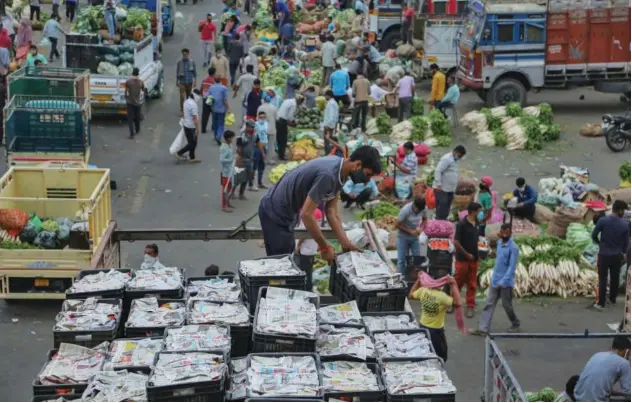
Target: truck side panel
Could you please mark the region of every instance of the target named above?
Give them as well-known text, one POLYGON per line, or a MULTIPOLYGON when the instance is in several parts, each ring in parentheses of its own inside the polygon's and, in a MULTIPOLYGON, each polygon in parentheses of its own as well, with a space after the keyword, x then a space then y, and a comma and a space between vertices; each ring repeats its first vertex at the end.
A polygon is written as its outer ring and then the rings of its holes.
POLYGON ((590 64, 594 63, 599 64, 607 63, 609 59, 611 49, 612 35, 609 23, 609 10, 604 8, 600 9, 594 9, 588 10, 589 45, 587 62, 590 64))
POLYGON ((610 22, 609 24, 612 30, 612 52, 609 62, 630 62, 631 58, 630 44, 631 42, 631 9, 629 5, 630 4, 621 6, 614 5, 610 10, 610 22))

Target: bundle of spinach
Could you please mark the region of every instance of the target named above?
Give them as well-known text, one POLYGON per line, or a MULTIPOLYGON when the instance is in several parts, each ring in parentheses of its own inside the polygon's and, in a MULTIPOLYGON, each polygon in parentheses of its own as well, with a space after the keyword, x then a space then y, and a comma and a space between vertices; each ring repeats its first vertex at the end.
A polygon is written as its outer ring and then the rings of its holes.
POLYGON ((501 129, 503 128, 495 128, 492 132, 495 146, 501 147, 505 147, 507 145, 508 141, 506 133, 501 129))
POLYGON ((505 108, 506 112, 506 115, 510 117, 518 117, 522 116, 523 112, 521 105, 518 103, 508 103, 505 108))
POLYGON ((538 106, 539 111, 539 115, 538 118, 541 124, 543 124, 549 126, 553 124, 553 115, 552 108, 549 104, 545 103, 543 103, 538 106))
POLYGON ((425 114, 425 108, 423 100, 419 98, 415 97, 413 100, 412 105, 412 115, 415 116, 421 116, 425 114))
POLYGON ((414 142, 423 142, 425 139, 425 135, 427 130, 429 126, 429 122, 425 117, 421 116, 416 116, 410 119, 412 126, 412 130, 410 140, 414 142))
POLYGON ((376 119, 376 123, 378 130, 381 135, 387 135, 391 133, 391 129, 392 125, 391 118, 386 112, 383 112, 378 115, 376 119))
POLYGON ((541 149, 546 138, 545 134, 544 134, 540 128, 540 124, 537 118, 531 115, 525 114, 519 118, 519 123, 523 128, 526 139, 525 149, 532 151, 541 149))
POLYGON ((452 142, 452 136, 449 122, 439 110, 435 109, 428 114, 428 119, 430 122, 430 127, 439 147, 449 147, 452 142))
POLYGON ((559 124, 553 124, 555 123, 546 126, 546 140, 549 141, 554 141, 559 139, 560 138, 561 128, 559 124))
POLYGON ((493 131, 497 129, 501 129, 502 125, 502 121, 499 116, 494 116, 489 108, 483 108, 480 112, 485 116, 487 123, 488 129, 493 132, 493 131))
POLYGON ((629 162, 625 162, 620 166, 619 171, 619 176, 622 181, 626 181, 630 183, 632 175, 631 170, 631 163, 629 162))

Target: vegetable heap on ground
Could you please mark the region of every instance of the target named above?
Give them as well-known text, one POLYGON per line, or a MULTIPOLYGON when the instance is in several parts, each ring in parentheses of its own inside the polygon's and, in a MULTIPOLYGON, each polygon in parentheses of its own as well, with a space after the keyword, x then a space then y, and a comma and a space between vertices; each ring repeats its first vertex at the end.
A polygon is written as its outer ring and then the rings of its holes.
MULTIPOLYGON (((449 147, 452 142, 452 137, 450 123, 440 111, 435 109, 425 116, 415 116, 408 120, 405 120, 390 127, 390 117, 384 113, 383 115, 387 117, 389 125, 387 129, 385 118, 383 130, 390 132, 390 141, 397 144, 401 144, 407 141, 424 142, 429 146, 449 147)), ((382 129, 379 134, 383 134, 382 129)), ((378 119, 382 116, 381 114, 378 119)))
POLYGON ((522 108, 516 103, 511 103, 507 105, 490 109, 484 108, 479 111, 471 111, 461 118, 460 123, 469 128, 477 138, 480 145, 505 147, 509 150, 520 150, 524 149, 532 151, 541 149, 545 142, 554 141, 560 138, 560 125, 553 123, 553 115, 551 106, 545 103, 535 106, 522 108))
POLYGON ((306 161, 292 161, 287 163, 278 165, 271 169, 269 176, 269 179, 272 184, 276 184, 286 172, 288 172, 297 167, 306 161))
MULTIPOLYGON (((596 271, 582 256, 584 249, 591 243, 590 236, 579 232, 589 232, 584 225, 577 224, 567 235, 568 240, 550 236, 524 237, 514 238, 520 249, 519 263, 516 268, 514 295, 520 297, 531 295, 557 295, 565 298, 569 296, 593 296, 597 287, 598 279, 596 271)), ((480 287, 486 290, 490 285, 495 259, 483 260, 479 274, 480 287)))
POLYGON ((314 108, 308 109, 303 107, 297 109, 295 120, 298 128, 311 129, 318 130, 323 119, 323 113, 319 108, 314 108))
POLYGON ((629 182, 631 181, 631 175, 632 177, 631 170, 631 164, 629 161, 624 163, 620 166, 619 172, 619 176, 622 181, 629 182))

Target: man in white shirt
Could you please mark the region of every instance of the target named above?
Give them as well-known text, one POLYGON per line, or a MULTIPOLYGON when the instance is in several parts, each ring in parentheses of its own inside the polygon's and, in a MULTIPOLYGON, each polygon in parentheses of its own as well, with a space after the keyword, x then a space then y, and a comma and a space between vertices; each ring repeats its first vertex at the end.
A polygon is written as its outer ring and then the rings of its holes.
POLYGON ((259 68, 258 59, 256 55, 251 51, 250 51, 243 61, 243 68, 242 72, 247 70, 247 66, 251 65, 253 69, 253 70, 252 74, 256 77, 258 78, 260 73, 259 72, 259 68))
POLYGON ((277 117, 276 130, 277 134, 278 154, 279 160, 286 161, 285 152, 287 146, 288 134, 288 124, 290 123, 294 125, 295 114, 298 106, 304 101, 302 95, 296 95, 296 98, 290 98, 283 101, 278 111, 277 117))
POLYGON ((323 88, 329 83, 329 79, 334 70, 335 64, 336 50, 336 46, 334 43, 334 38, 330 33, 326 39, 325 43, 322 45, 321 52, 323 69, 321 85, 323 88))
POLYGON ((379 101, 383 99, 383 98, 390 93, 382 88, 383 84, 383 80, 379 78, 376 82, 371 85, 370 90, 370 94, 373 100, 375 101, 379 101))
MULTIPOLYGON (((277 132, 276 128, 277 116, 278 112, 276 106, 272 104, 272 97, 270 94, 266 94, 263 99, 263 103, 258 109, 257 113, 265 113, 267 123, 268 137, 268 143, 272 148, 272 145, 276 144, 276 136, 277 132)), ((274 162, 271 158, 272 152, 266 152, 267 164, 273 164, 274 162)))
POLYGON ((339 119, 339 104, 335 101, 332 90, 327 90, 325 94, 327 101, 324 113, 323 125, 325 138, 333 136, 339 119))
POLYGON ((245 102, 246 104, 246 95, 253 89, 254 82, 257 78, 253 73, 253 66, 246 66, 246 73, 240 76, 236 83, 233 86, 233 97, 238 99, 242 107, 241 111, 240 121, 243 126, 246 109, 245 102))
POLYGON ((200 162, 200 160, 195 158, 195 150, 197 146, 198 126, 199 122, 198 101, 200 99, 199 90, 195 89, 189 95, 189 96, 183 105, 183 115, 182 122, 183 128, 187 141, 187 145, 179 151, 177 152, 176 157, 180 160, 185 153, 189 152, 189 162, 200 162))

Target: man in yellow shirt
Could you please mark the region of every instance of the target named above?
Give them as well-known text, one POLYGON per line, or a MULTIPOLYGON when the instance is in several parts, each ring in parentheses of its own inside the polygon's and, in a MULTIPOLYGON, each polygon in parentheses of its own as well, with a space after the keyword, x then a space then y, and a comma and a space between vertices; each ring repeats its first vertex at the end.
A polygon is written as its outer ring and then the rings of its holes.
MULTIPOLYGON (((419 300, 421 304, 420 325, 429 331, 432 344, 436 354, 446 362, 448 357, 448 350, 447 341, 444 328, 446 311, 453 306, 453 298, 442 291, 442 286, 438 288, 432 288, 422 287, 418 281, 414 285, 409 294, 409 298, 419 300)), ((455 282, 454 278, 449 277, 450 284, 455 282)))
POLYGON ((439 102, 441 102, 445 95, 446 79, 445 74, 440 71, 438 65, 433 63, 430 67, 432 74, 432 83, 430 99, 428 102, 430 105, 430 110, 435 107, 436 107, 439 102))

